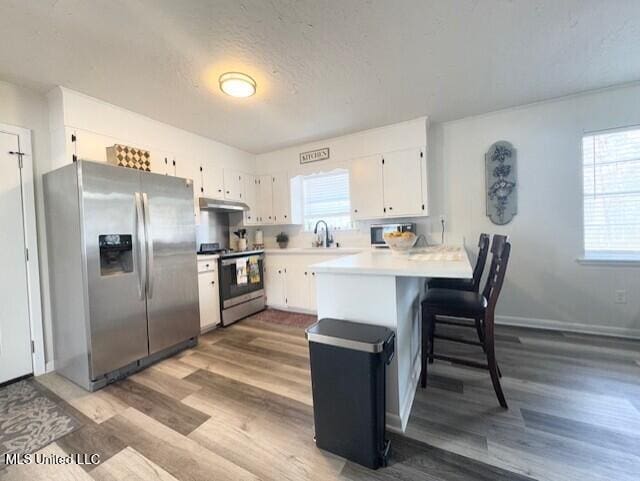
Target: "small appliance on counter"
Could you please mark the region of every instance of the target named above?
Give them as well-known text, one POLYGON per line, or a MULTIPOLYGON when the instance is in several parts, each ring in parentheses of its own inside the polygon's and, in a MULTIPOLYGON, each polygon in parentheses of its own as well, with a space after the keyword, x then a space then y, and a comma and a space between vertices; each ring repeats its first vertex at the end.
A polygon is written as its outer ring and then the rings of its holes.
POLYGON ((371 225, 370 230, 371 247, 382 248, 387 248, 389 247, 385 241, 384 234, 390 232, 411 232, 416 234, 416 223, 390 223, 388 224, 375 224, 371 225))
POLYGON ((214 255, 229 252, 229 248, 221 247, 217 241, 212 243, 201 243, 199 249, 197 253, 199 255, 214 255))

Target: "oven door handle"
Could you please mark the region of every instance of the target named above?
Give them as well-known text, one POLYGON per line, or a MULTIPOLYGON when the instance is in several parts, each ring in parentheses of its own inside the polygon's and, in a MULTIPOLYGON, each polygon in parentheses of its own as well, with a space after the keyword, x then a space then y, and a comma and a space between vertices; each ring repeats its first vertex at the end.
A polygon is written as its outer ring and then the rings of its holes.
POLYGON ((249 258, 254 257, 258 257, 259 261, 264 259, 264 254, 258 254, 254 256, 250 255, 251 256, 243 256, 226 259, 222 259, 221 261, 221 265, 224 266, 235 265, 237 260, 242 259, 246 261, 248 261, 249 258))

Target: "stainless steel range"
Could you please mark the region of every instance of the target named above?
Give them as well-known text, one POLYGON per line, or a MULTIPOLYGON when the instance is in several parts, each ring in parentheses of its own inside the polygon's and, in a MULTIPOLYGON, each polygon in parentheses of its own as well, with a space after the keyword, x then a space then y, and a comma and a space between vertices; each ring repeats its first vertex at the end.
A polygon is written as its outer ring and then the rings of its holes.
POLYGON ((195 230, 192 181, 98 163, 79 161, 44 175, 44 187, 48 246, 52 292, 54 353, 56 371, 88 390, 94 390, 188 346, 195 345, 199 331, 199 314, 195 230))
POLYGON ((221 320, 222 326, 227 326, 250 315, 265 309, 264 272, 264 251, 260 250, 253 251, 220 253, 219 264, 219 279, 221 307, 221 320))

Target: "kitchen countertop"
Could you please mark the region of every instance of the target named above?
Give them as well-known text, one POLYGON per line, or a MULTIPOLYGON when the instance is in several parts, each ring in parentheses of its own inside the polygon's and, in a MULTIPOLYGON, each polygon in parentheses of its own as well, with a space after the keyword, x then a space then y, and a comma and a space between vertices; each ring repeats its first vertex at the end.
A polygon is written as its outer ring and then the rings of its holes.
POLYGON ((198 262, 203 261, 210 261, 218 259, 220 257, 219 254, 204 254, 202 255, 197 255, 197 260, 198 262))
POLYGON ((312 247, 293 247, 284 249, 276 248, 265 249, 265 254, 292 255, 296 254, 299 255, 350 255, 357 254, 369 249, 370 248, 337 247, 326 248, 320 247, 316 248, 312 247))
POLYGON ((351 274, 359 274, 406 277, 427 277, 472 278, 472 268, 464 248, 455 246, 446 246, 444 247, 431 247, 412 249, 409 254, 395 255, 387 250, 366 250, 356 254, 314 264, 312 266, 316 273, 351 274))

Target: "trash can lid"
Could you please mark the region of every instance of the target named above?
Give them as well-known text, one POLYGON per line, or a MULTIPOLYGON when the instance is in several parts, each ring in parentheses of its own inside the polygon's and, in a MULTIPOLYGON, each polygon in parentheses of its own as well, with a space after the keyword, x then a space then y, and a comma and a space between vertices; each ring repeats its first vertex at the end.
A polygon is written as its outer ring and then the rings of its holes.
POLYGON ((383 351, 385 343, 395 334, 391 329, 381 326, 329 318, 323 318, 306 329, 306 337, 309 342, 324 344, 372 353, 379 353, 383 351))

